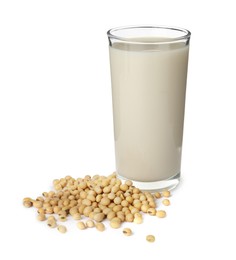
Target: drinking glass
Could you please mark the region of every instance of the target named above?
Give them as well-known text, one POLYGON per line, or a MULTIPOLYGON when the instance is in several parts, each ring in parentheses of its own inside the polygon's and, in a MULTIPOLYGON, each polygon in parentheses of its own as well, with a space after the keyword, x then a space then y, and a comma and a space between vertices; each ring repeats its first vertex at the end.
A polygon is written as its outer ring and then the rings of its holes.
POLYGON ((181 171, 181 160, 186 87, 188 60, 190 38, 191 34, 188 30, 174 27, 152 26, 130 26, 111 29, 107 33, 109 41, 110 64, 112 92, 114 133, 115 145, 116 170, 119 177, 132 180, 135 185, 141 189, 151 191, 167 189, 172 189, 179 183, 181 171))

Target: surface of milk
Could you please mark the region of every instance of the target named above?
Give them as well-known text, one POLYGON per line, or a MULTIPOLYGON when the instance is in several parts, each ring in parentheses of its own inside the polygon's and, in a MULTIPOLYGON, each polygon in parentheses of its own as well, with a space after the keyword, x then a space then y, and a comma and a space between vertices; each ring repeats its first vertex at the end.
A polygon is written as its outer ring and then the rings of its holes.
POLYGON ((110 58, 112 85, 114 128, 115 143, 116 165, 118 174, 123 177, 134 180, 144 182, 150 182, 169 179, 180 172, 183 129, 185 96, 189 47, 182 43, 172 43, 166 44, 156 38, 140 38, 136 41, 132 39, 132 43, 114 43, 110 50, 110 58), (156 41, 160 41, 160 44, 155 44, 156 41))

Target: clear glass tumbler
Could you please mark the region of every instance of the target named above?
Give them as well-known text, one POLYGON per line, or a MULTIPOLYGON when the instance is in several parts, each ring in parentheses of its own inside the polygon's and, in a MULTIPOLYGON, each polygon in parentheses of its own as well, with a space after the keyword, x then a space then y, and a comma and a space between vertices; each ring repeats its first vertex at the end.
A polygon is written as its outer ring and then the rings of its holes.
POLYGON ((174 188, 179 183, 181 168, 181 160, 185 99, 188 59, 190 35, 189 31, 185 29, 169 27, 149 26, 132 26, 126 27, 115 28, 108 31, 112 89, 114 133, 116 162, 116 170, 119 177, 132 180, 136 186, 143 190, 147 190, 151 191, 174 188))

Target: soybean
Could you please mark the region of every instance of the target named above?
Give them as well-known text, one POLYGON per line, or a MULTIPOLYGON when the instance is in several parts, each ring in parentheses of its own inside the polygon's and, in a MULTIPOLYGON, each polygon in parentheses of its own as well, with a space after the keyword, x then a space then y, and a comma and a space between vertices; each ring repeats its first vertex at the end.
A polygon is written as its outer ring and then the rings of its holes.
POLYGON ((98 224, 97 222, 95 226, 98 231, 103 232, 105 229, 105 225, 104 224, 99 222, 98 224))
POLYGON ((151 235, 147 235, 146 238, 147 241, 153 243, 155 240, 155 236, 151 235))
POLYGON ((129 228, 124 228, 123 230, 123 234, 127 236, 131 236, 132 234, 132 230, 129 228))
POLYGON ((66 233, 67 232, 67 228, 63 225, 59 225, 57 228, 60 233, 66 233))
POLYGON ((171 195, 170 191, 166 190, 167 191, 163 191, 162 194, 163 197, 170 197, 171 195))
POLYGON ((162 202, 163 205, 168 206, 170 205, 170 203, 169 199, 164 199, 162 202))
POLYGON ((88 220, 87 222, 86 220, 86 226, 89 228, 91 228, 95 226, 94 222, 92 220, 88 220))
POLYGON ((121 220, 118 218, 117 217, 113 218, 110 222, 110 226, 115 229, 120 228, 121 224, 121 220))
POLYGON ((86 229, 86 225, 84 224, 85 223, 81 221, 77 223, 77 227, 81 230, 82 230, 86 229))
POLYGON ((165 218, 166 216, 166 212, 163 210, 157 210, 156 212, 156 216, 159 218, 165 218))

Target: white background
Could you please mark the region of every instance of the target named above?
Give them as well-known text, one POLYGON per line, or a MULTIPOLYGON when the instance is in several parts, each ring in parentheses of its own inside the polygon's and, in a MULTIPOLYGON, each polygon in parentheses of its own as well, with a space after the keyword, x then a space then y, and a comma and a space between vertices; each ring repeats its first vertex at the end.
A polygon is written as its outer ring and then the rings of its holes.
POLYGON ((152 0, 140 1, 136 0, 62 1, 40 0, 2 1, 0 3, 0 181, 1 259, 81 259, 81 256, 87 259, 120 259, 125 255, 127 260, 139 257, 154 259, 227 259, 236 259, 236 247, 235 178, 236 132, 235 121, 236 103, 235 89, 236 85, 235 72, 236 47, 234 1, 166 1, 152 0), (115 170, 113 139, 112 112, 108 48, 106 30, 116 26, 141 24, 172 25, 187 28, 192 32, 189 67, 182 167, 182 184, 175 190, 171 200, 172 205, 167 209, 168 217, 162 220, 146 217, 143 225, 130 225, 135 232, 133 237, 124 237, 119 230, 108 229, 103 234, 93 230, 79 231, 72 222, 68 225, 69 232, 63 235, 46 227, 45 223, 37 223, 35 211, 22 207, 22 198, 28 196, 36 197, 43 191, 50 190, 52 180, 69 174, 76 177, 97 173, 107 175, 115 170), (146 243, 145 236, 150 233, 155 234, 157 241, 153 244, 146 243))

